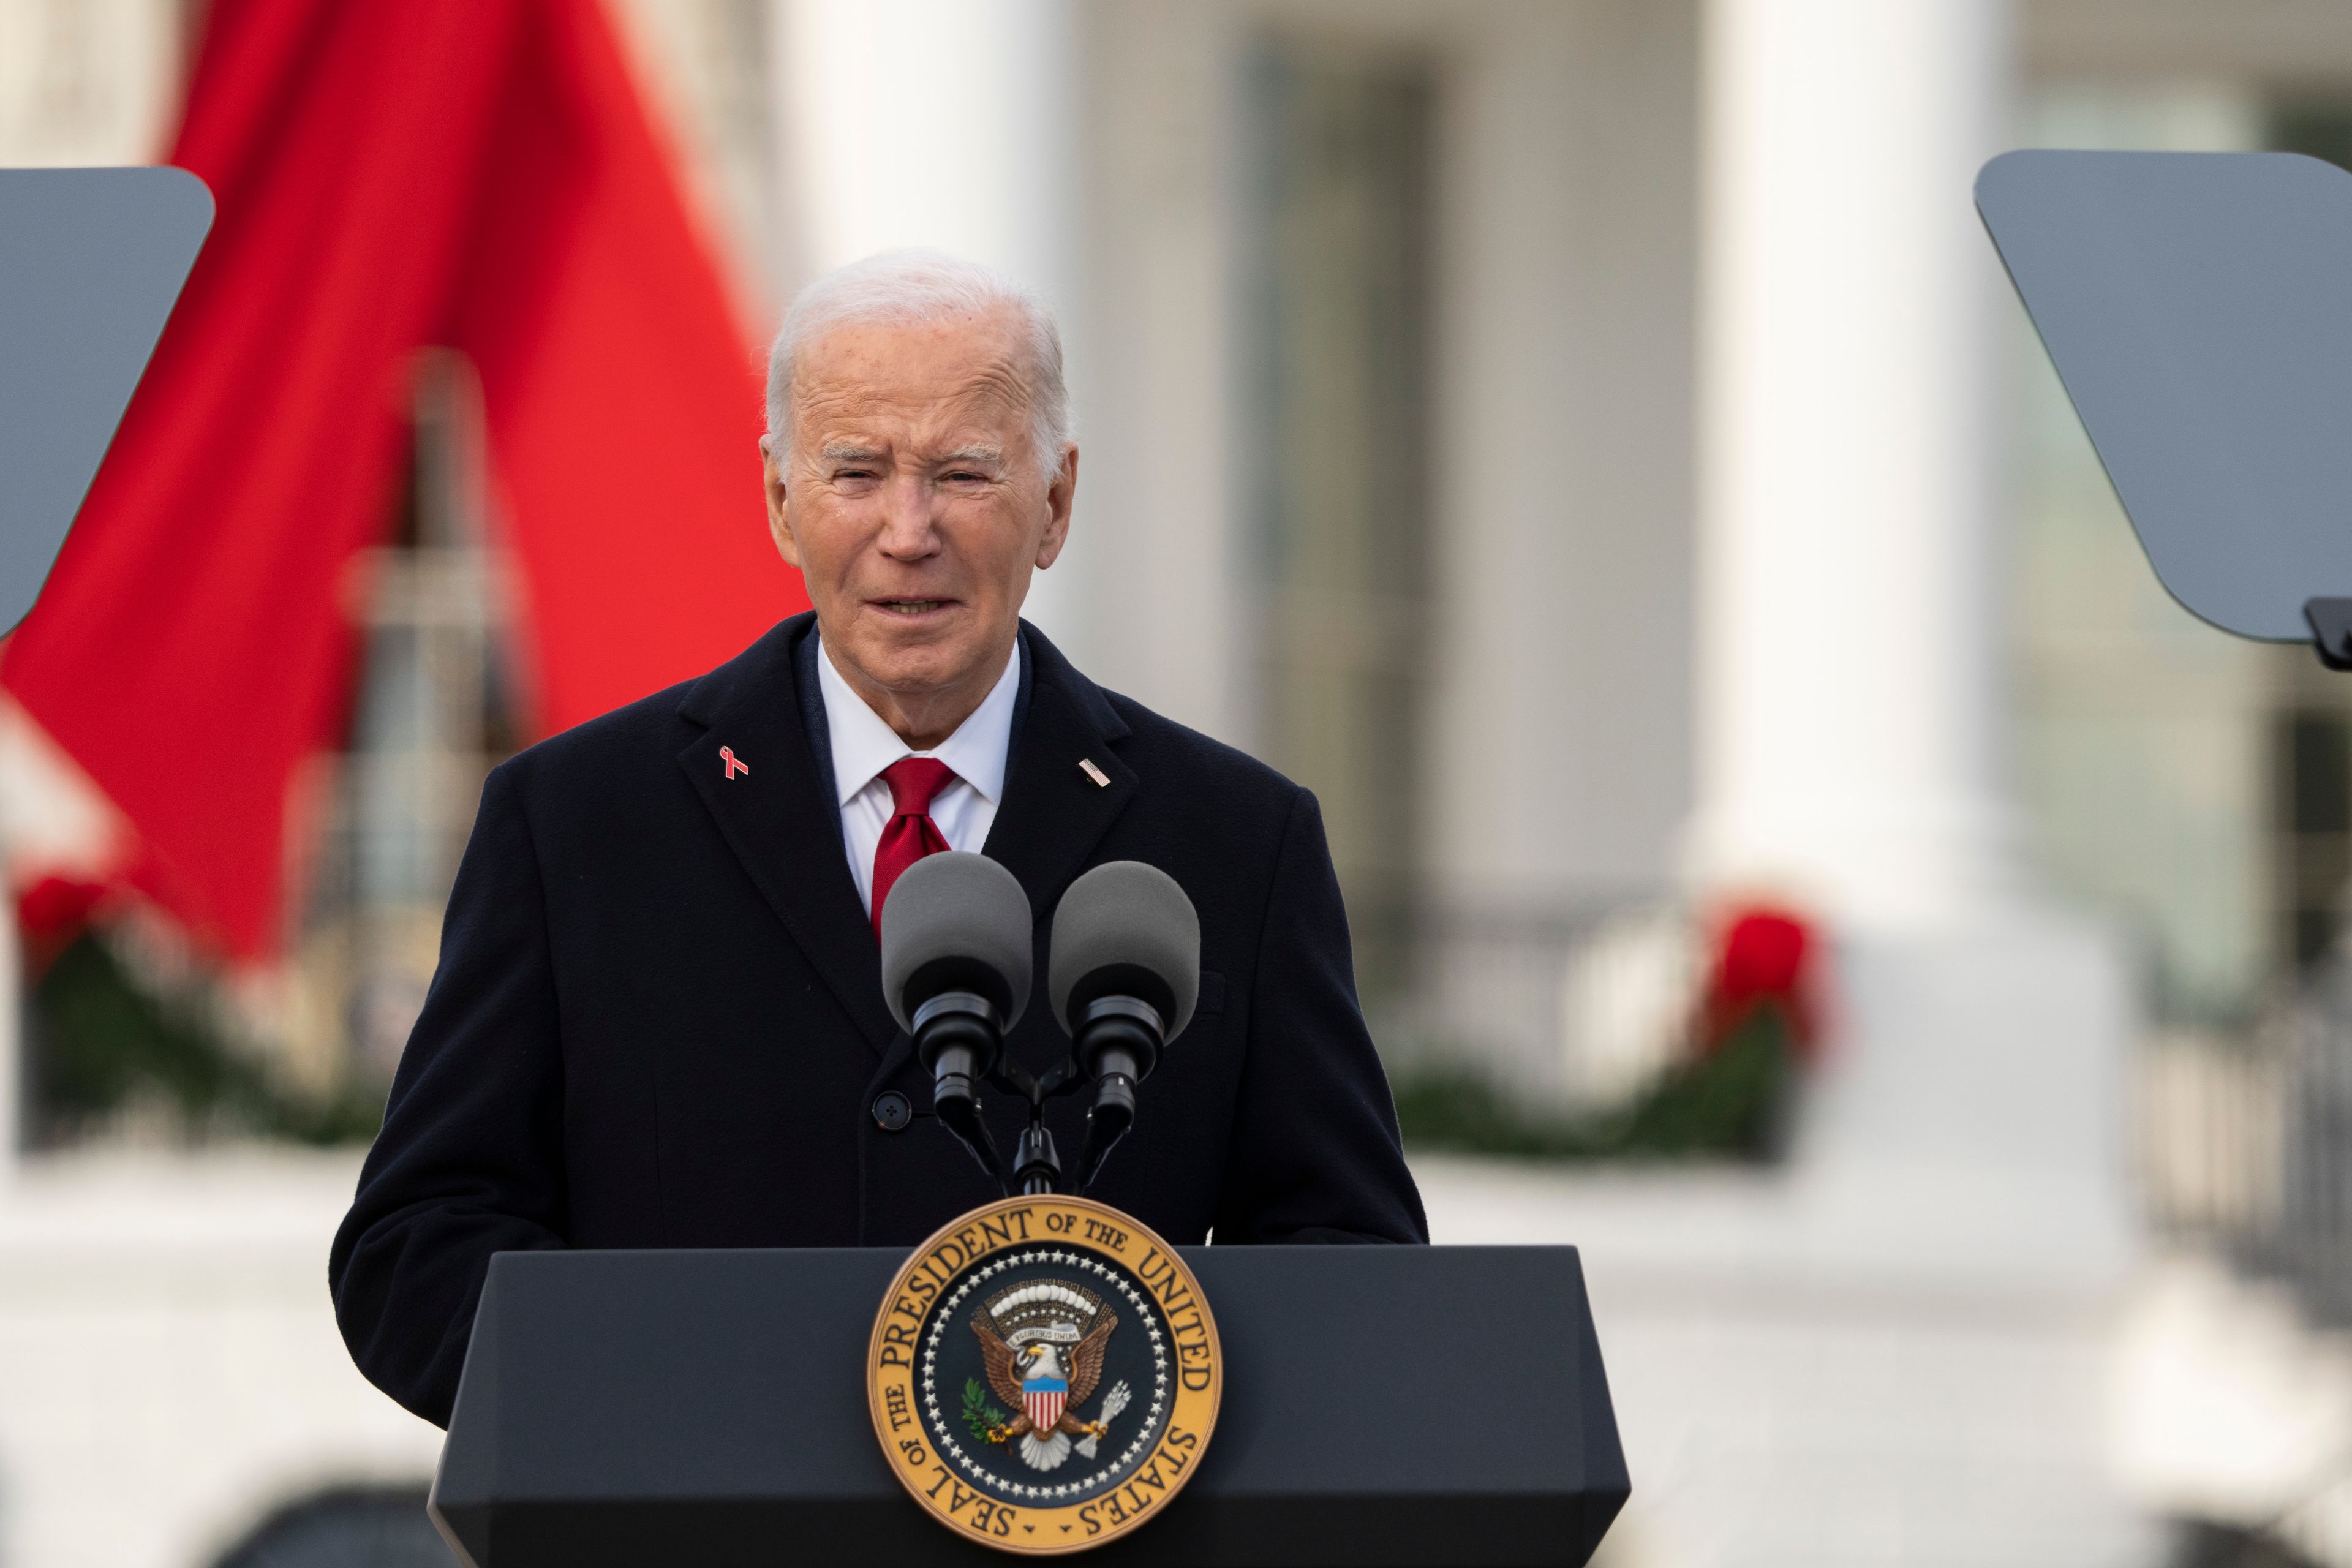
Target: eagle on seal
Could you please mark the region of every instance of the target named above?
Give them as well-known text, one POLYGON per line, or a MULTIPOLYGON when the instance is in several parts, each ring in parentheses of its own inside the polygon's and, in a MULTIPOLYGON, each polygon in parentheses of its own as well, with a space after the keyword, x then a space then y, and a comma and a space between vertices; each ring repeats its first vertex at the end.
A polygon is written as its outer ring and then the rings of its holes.
POLYGON ((1018 1441, 1021 1457, 1034 1468, 1049 1471, 1065 1462, 1074 1436, 1106 1436, 1107 1423, 1081 1421, 1073 1411, 1091 1395, 1100 1379, 1108 1336, 1118 1322, 1114 1313, 1105 1306, 1088 1332, 1067 1348, 1042 1340, 1013 1348, 994 1330, 984 1313, 975 1316, 971 1323, 980 1342, 987 1382, 999 1399, 1019 1413, 987 1433, 991 1443, 1018 1441), (1042 1405, 1034 1394, 1039 1388, 1054 1388, 1057 1396, 1042 1405), (1034 1420, 1032 1412, 1042 1415, 1052 1410, 1050 1420, 1034 1420))

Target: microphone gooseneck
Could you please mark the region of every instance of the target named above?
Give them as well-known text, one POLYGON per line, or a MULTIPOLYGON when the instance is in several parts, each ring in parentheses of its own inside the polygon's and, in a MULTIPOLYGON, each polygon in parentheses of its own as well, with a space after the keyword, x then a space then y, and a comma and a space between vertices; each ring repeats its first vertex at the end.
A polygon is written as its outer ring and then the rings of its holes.
POLYGON ((1171 876, 1142 862, 1118 861, 1094 868, 1071 885, 1056 910, 1050 943, 1049 992, 1056 1019, 1072 1037, 1077 1069, 1097 1086, 1078 1167, 1079 1191, 1089 1186, 1112 1148, 1135 1123, 1137 1086, 1153 1071, 1164 1048, 1190 1022, 1199 990, 1200 928, 1194 906, 1171 876))
POLYGON ((883 906, 880 928, 884 993, 894 1017, 913 1037, 917 1058, 933 1080, 933 1110, 999 1184, 1006 1186, 1003 1166, 980 1111, 980 1085, 999 1063, 1003 1037, 1024 1013, 1032 986, 1032 914, 1025 892, 1009 869, 981 855, 950 850, 920 858, 898 878, 883 906))
POLYGON ((936 994, 915 1012, 912 1030, 918 1057, 934 1078, 934 1110, 950 1101, 977 1101, 980 1080, 992 1069, 1000 1052, 1004 1025, 1000 1014, 982 996, 972 992, 949 991, 936 994))

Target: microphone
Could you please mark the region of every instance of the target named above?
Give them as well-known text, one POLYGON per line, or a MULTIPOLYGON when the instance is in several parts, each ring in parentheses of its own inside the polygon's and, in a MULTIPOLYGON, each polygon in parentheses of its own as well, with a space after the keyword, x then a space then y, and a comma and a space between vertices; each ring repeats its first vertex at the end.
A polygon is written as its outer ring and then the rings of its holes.
POLYGON ((880 939, 884 995, 894 1017, 913 1037, 917 1057, 934 1080, 933 1110, 1003 1186, 1003 1171, 979 1107, 979 1082, 997 1067, 1003 1037, 1025 1010, 1033 981, 1033 915, 1025 892, 1011 870, 980 854, 950 851, 926 856, 906 870, 893 885, 882 910, 880 939))
POLYGON ((1196 910, 1179 884, 1164 871, 1139 861, 1116 861, 1095 868, 1073 882, 1056 908, 1051 936, 1048 989, 1056 1020, 1072 1037, 1079 1070, 1097 1084, 1077 1174, 1080 1192, 1089 1185, 1112 1147, 1132 1125, 1136 1113, 1135 1087, 1154 1070, 1163 1047, 1188 1026, 1199 994, 1200 928, 1196 910))

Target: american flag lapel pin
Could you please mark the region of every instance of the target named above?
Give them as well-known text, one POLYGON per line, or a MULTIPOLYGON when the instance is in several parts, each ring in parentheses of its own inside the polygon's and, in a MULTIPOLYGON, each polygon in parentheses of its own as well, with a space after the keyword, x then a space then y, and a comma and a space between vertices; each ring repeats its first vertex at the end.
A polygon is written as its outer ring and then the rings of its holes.
POLYGON ((1111 782, 1108 776, 1088 758, 1081 758, 1078 763, 1079 770, 1098 787, 1108 787, 1111 782))
POLYGON ((751 771, 747 763, 737 758, 730 747, 721 746, 719 754, 724 763, 726 780, 731 782, 739 772, 748 776, 751 771))

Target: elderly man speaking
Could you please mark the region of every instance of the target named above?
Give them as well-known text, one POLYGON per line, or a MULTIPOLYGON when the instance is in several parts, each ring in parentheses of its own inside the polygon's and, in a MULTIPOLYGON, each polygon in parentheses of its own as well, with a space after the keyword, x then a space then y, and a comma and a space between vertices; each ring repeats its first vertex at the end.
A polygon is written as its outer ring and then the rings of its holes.
MULTIPOLYGON (((764 457, 771 532, 814 604, 709 674, 545 741, 492 772, 447 910, 440 963, 329 1266, 341 1325, 360 1368, 409 1410, 446 1425, 490 1255, 512 1248, 908 1246, 996 1193, 958 1142, 929 1125, 929 1083, 883 1000, 875 923, 896 878, 922 853, 981 850, 1017 875, 1038 918, 1039 958, 1062 889, 1093 864, 1138 858, 1172 874, 1200 911, 1202 972, 1196 1016, 1150 1081, 1145 1113, 1095 1191, 1175 1242, 1423 1241, 1426 1233, 1388 1089, 1355 998, 1346 921, 1314 797, 1260 763, 1095 686, 1018 615, 1032 577, 1064 548, 1077 478, 1055 325, 1030 296, 982 268, 930 253, 891 253, 816 281, 793 303, 772 353, 764 457)), ((1040 1072, 1067 1051, 1045 1007, 1033 1007, 1006 1042, 1010 1058, 1040 1072)), ((1075 1148, 1084 1110, 1075 1099, 1051 1108, 1056 1140, 1075 1148)))

